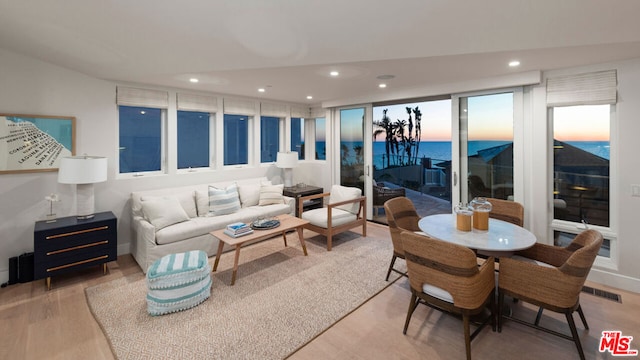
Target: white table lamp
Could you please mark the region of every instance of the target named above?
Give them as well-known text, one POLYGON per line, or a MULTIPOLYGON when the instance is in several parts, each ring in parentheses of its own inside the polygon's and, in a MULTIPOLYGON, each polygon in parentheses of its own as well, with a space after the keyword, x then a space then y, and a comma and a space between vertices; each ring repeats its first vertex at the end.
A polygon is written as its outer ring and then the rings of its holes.
POLYGON ((292 178, 292 169, 297 166, 298 156, 298 152, 278 152, 277 154, 276 167, 284 169, 284 187, 293 187, 292 178))
POLYGON ((65 157, 61 159, 58 175, 58 182, 65 184, 76 184, 77 210, 77 215, 78 219, 88 219, 94 217, 94 188, 92 184, 107 181, 107 157, 88 156, 84 156, 79 156, 65 157))

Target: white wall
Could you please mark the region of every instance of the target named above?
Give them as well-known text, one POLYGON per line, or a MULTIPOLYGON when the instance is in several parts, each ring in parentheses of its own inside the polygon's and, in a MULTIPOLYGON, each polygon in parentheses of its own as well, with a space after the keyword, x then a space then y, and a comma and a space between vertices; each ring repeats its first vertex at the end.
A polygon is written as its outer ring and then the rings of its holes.
MULTIPOLYGON (((73 116, 77 118, 77 152, 109 157, 109 180, 95 185, 96 197, 96 211, 113 211, 118 218, 118 254, 129 253, 130 228, 129 193, 138 190, 228 180, 244 177, 265 176, 276 179, 281 171, 271 166, 190 174, 172 174, 146 178, 116 179, 117 109, 115 103, 115 83, 101 80, 0 49, 0 113, 8 113, 73 116)), ((640 242, 635 228, 640 208, 640 197, 631 197, 631 184, 640 184, 640 119, 640 58, 632 61, 606 64, 585 68, 557 71, 545 74, 579 73, 604 69, 618 69, 618 98, 616 132, 611 134, 619 145, 617 179, 618 191, 614 221, 618 237, 617 270, 595 266, 589 279, 640 293, 640 242)), ((53 192, 60 194, 63 201, 55 205, 58 216, 71 216, 75 209, 72 186, 58 184, 55 171, 25 174, 0 174, 0 283, 7 281, 8 258, 33 250, 33 229, 35 221, 44 219, 49 205, 43 198, 53 192)), ((531 94, 530 103, 526 105, 525 128, 533 136, 525 142, 526 167, 525 199, 530 229, 541 239, 548 237, 548 221, 546 174, 547 154, 538 150, 546 145, 547 127, 544 84, 526 90, 531 94)), ((331 184, 331 166, 326 162, 302 162, 294 172, 294 183, 301 182, 324 187, 326 192, 331 184)), ((175 96, 175 91, 170 91, 170 96, 175 96)), ((326 123, 331 126, 329 117, 326 123)))
MULTIPOLYGON (((109 165, 107 182, 95 184, 95 197, 96 211, 113 211, 118 219, 118 255, 130 253, 129 246, 131 234, 130 223, 129 197, 131 192, 139 190, 265 176, 281 183, 281 170, 272 165, 266 165, 243 169, 220 170, 185 174, 170 174, 151 177, 128 179, 116 179, 117 133, 117 107, 115 103, 116 83, 101 80, 0 49, 0 113, 69 116, 76 116, 76 154, 83 154, 107 156, 109 165)), ((8 280, 8 258, 33 250, 33 229, 36 221, 45 219, 49 206, 44 197, 51 193, 58 193, 62 201, 54 205, 54 211, 58 217, 75 215, 74 185, 57 184, 57 172, 37 172, 39 173, 0 174, 0 284, 8 280)), ((303 163, 298 171, 294 171, 294 180, 324 187, 325 174, 331 172, 326 163, 303 163)), ((171 98, 175 99, 175 90, 169 90, 171 98)))

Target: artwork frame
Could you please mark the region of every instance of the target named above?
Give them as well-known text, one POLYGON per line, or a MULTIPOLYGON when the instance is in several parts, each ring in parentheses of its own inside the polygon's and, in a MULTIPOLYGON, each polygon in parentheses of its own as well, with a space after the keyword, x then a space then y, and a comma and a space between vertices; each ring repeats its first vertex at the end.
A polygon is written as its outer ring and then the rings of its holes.
POLYGON ((6 174, 57 171, 62 157, 75 155, 76 129, 75 131, 76 118, 71 116, 30 115, 24 114, 6 114, 0 113, 0 174, 6 174))

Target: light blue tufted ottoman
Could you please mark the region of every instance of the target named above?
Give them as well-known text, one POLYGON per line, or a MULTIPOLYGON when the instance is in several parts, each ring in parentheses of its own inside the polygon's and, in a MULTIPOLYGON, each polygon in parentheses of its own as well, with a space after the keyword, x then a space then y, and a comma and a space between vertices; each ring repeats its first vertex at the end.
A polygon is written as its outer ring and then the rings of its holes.
POLYGON ((184 310, 194 307, 206 300, 210 296, 212 283, 210 274, 211 270, 207 260, 207 256, 205 252, 197 250, 183 253, 167 255, 157 260, 148 268, 146 280, 148 288, 147 299, 147 310, 150 315, 161 315, 184 310))

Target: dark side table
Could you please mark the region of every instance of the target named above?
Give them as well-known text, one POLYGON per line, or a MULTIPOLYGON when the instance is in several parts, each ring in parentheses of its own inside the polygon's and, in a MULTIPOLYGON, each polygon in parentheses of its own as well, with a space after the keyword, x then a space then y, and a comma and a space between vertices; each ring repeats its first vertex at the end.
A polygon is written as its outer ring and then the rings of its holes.
POLYGON ((34 279, 46 279, 46 287, 50 289, 52 276, 88 267, 102 264, 104 273, 108 272, 106 263, 117 260, 117 217, 111 212, 96 213, 93 218, 81 220, 75 216, 59 218, 54 222, 40 221, 36 222, 34 232, 34 279))
MULTIPOLYGON (((285 187, 283 190, 283 195, 294 198, 296 207, 295 210, 296 217, 300 217, 300 213, 299 206, 298 202, 300 197, 305 196, 314 195, 323 193, 323 188, 314 186, 307 185, 303 187, 294 186, 292 187, 285 187)), ((308 200, 303 206, 303 212, 311 209, 321 208, 323 205, 323 198, 308 200)))

